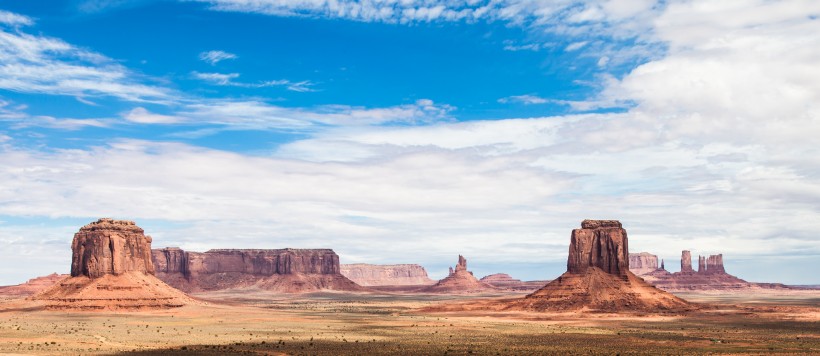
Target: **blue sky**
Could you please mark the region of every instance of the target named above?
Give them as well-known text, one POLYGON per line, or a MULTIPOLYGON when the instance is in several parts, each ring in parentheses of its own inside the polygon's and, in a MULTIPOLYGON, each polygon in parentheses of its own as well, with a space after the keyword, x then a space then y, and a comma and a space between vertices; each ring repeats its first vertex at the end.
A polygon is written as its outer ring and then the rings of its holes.
POLYGON ((478 275, 505 272, 522 279, 550 279, 563 271, 570 230, 586 218, 621 218, 630 233, 632 250, 656 253, 674 267, 682 248, 697 254, 724 253, 728 270, 750 280, 796 283, 820 283, 806 272, 820 260, 820 164, 815 133, 820 132, 819 7, 814 1, 731 0, 726 2, 629 0, 374 1, 207 0, 191 1, 68 0, 51 2, 11 1, 0 4, 0 181, 0 284, 16 283, 40 274, 68 271, 70 237, 81 225, 103 216, 135 220, 162 246, 180 246, 187 249, 313 247, 335 248, 344 262, 420 263, 439 278, 461 253, 478 275))

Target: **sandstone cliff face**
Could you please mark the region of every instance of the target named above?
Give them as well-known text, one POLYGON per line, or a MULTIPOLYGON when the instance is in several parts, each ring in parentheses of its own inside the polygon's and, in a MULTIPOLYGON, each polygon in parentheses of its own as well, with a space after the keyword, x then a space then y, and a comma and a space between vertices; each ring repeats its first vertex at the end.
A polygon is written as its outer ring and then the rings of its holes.
POLYGON ((391 286, 424 285, 430 285, 436 282, 429 278, 425 268, 417 264, 376 265, 372 264, 340 264, 341 274, 358 284, 364 286, 391 286))
POLYGON ((656 255, 651 254, 647 252, 642 252, 640 253, 629 253, 629 270, 635 274, 640 276, 641 275, 646 274, 655 270, 658 269, 658 259, 656 255))
POLYGON ((107 274, 119 275, 131 271, 153 274, 154 269, 151 257, 151 237, 144 235, 143 229, 137 227, 133 221, 126 221, 104 218, 83 227, 74 236, 72 244, 72 257, 71 276, 75 277, 83 275, 93 278, 97 278, 107 274))
POLYGON ((214 249, 203 253, 182 251, 179 247, 153 250, 152 255, 159 272, 158 277, 173 286, 185 291, 215 290, 254 287, 290 293, 325 289, 344 290, 361 290, 360 286, 341 275, 339 256, 330 249, 214 249))
POLYGON ((629 269, 627 234, 618 221, 610 220, 583 220, 581 229, 576 229, 572 231, 567 267, 567 271, 573 273, 583 273, 590 267, 596 267, 601 269, 606 273, 625 276, 629 269))
POLYGON ((680 272, 683 273, 694 273, 694 269, 693 271, 691 260, 692 262, 691 252, 687 250, 683 250, 681 256, 681 268, 680 272))

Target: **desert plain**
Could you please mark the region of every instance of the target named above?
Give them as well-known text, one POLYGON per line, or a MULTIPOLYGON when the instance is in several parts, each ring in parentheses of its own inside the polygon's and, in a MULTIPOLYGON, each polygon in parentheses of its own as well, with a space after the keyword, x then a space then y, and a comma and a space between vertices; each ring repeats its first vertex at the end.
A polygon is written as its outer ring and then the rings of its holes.
POLYGON ((247 290, 242 292, 211 292, 192 295, 205 303, 172 309, 119 312, 30 310, 18 300, 4 300, 0 306, 0 354, 103 355, 206 354, 293 355, 384 354, 467 355, 608 354, 620 353, 639 354, 811 354, 820 352, 820 293, 813 291, 738 296, 731 294, 682 294, 688 301, 709 304, 700 310, 681 314, 604 313, 576 312, 495 312, 491 311, 439 312, 437 306, 521 297, 521 292, 474 295, 443 295, 325 292, 296 295, 247 290))

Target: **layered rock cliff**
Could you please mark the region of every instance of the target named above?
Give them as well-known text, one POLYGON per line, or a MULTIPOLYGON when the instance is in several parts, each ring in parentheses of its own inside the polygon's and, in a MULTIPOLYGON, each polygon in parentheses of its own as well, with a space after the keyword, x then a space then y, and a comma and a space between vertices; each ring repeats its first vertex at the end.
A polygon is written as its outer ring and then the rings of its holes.
POLYGON ((629 269, 628 247, 626 230, 623 229, 620 222, 613 220, 583 220, 581 229, 574 229, 572 232, 567 265, 567 271, 571 273, 582 273, 591 267, 599 268, 606 273, 625 276, 629 269))
POLYGON ((283 292, 294 293, 326 289, 341 290, 361 290, 362 288, 342 275, 338 255, 331 249, 216 249, 202 253, 183 251, 177 247, 152 250, 152 256, 158 272, 158 277, 175 287, 187 291, 202 291, 254 287, 283 292))
POLYGON ((71 276, 76 277, 82 275, 95 278, 108 274, 118 275, 131 271, 153 274, 154 270, 151 258, 151 237, 144 235, 144 231, 132 221, 115 220, 107 218, 103 218, 81 228, 74 236, 72 244, 72 255, 71 276))
POLYGON ((629 270, 638 276, 654 271, 658 268, 658 257, 654 255, 647 252, 642 252, 638 253, 629 253, 629 270))
POLYGON ((386 265, 364 264, 340 264, 341 274, 360 285, 365 286, 396 286, 419 285, 430 285, 436 282, 429 278, 426 270, 421 266, 417 264, 404 264, 386 265))

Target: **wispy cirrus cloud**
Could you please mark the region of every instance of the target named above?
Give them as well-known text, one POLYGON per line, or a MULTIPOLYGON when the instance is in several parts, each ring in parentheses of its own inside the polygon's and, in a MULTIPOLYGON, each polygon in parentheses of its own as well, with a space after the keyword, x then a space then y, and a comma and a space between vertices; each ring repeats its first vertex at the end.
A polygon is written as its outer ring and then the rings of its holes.
POLYGON ((14 13, 3 10, 0 10, 0 24, 3 24, 13 26, 26 26, 34 24, 34 20, 27 16, 14 13))
POLYGON ((230 60, 238 58, 238 56, 234 54, 219 50, 212 50, 210 51, 203 52, 199 54, 199 59, 212 65, 215 65, 220 62, 226 60, 230 60))
POLYGON ((255 83, 236 82, 235 80, 240 77, 240 73, 203 73, 194 71, 191 74, 194 78, 208 82, 215 85, 226 86, 231 86, 249 88, 278 87, 283 87, 290 91, 301 92, 311 92, 316 90, 311 87, 315 85, 309 80, 294 82, 287 79, 266 81, 255 83))
MULTIPOLYGON (((17 28, 6 28, 0 25, 0 88, 16 92, 73 96, 79 98, 97 97, 106 96, 134 102, 168 102, 174 99, 175 95, 172 91, 160 86, 145 84, 146 79, 107 57, 98 53, 74 46, 59 39, 45 36, 28 34, 17 28)), ((1 23, 16 25, 30 25, 34 21, 21 15, 5 12, 0 14, 1 23)))

